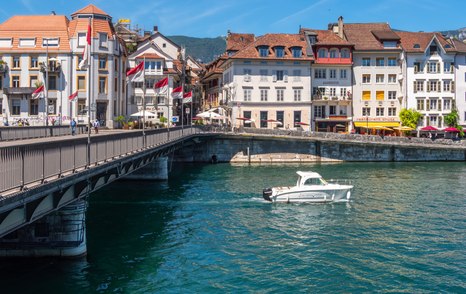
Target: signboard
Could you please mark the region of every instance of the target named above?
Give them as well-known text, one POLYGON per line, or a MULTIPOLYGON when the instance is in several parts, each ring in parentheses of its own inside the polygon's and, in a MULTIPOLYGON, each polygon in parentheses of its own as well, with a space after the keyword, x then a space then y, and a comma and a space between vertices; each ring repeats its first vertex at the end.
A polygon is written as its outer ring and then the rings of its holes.
POLYGON ((48 105, 48 113, 50 114, 54 114, 55 113, 55 109, 54 105, 48 105))
POLYGON ((190 108, 185 108, 185 113, 188 114, 190 113, 190 108))
POLYGON ((178 116, 174 116, 170 119, 173 120, 171 121, 175 123, 179 121, 179 117, 178 116))
POLYGON ((130 19, 119 19, 118 22, 124 24, 130 24, 130 19))

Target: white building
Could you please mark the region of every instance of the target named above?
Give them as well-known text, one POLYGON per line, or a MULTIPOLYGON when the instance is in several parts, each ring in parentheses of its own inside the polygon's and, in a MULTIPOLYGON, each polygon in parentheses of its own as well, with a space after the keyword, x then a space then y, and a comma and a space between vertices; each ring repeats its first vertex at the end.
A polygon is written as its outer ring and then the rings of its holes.
POLYGON ((406 108, 418 110, 422 115, 422 118, 418 124, 419 128, 429 125, 438 128, 442 128, 447 127, 444 122, 444 116, 450 114, 455 105, 455 60, 456 50, 448 40, 438 33, 426 33, 396 32, 401 38, 401 42, 404 52, 404 58, 405 68, 403 76, 406 78, 406 108))
POLYGON ((400 55, 402 50, 399 43, 399 36, 394 33, 386 23, 369 23, 355 24, 344 24, 344 34, 347 40, 354 45, 353 58, 353 76, 354 80, 352 93, 353 109, 353 123, 357 131, 361 132, 366 132, 367 128, 374 129, 382 127, 397 127, 400 125, 399 114, 403 98, 402 91, 402 75, 400 55))
POLYGON ((295 128, 311 124, 311 113, 310 68, 313 57, 308 55, 307 44, 302 34, 267 34, 256 39, 232 55, 222 64, 223 74, 223 96, 230 112, 228 114, 233 127, 254 125, 259 128, 272 128, 276 127, 295 128))
POLYGON ((455 59, 455 78, 456 106, 458 110, 459 118, 459 123, 463 128, 464 131, 466 128, 466 44, 458 40, 453 40, 453 44, 457 52, 455 59))

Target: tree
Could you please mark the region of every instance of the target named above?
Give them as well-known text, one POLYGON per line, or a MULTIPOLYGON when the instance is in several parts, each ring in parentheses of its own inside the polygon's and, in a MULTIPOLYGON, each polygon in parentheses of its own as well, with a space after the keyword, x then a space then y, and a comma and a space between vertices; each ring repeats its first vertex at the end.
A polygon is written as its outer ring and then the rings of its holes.
POLYGON ((399 115, 400 119, 401 122, 403 126, 407 126, 412 128, 416 128, 419 120, 422 116, 421 113, 413 109, 405 109, 405 108, 401 110, 399 115))
POLYGON ((448 115, 444 116, 444 120, 445 124, 449 126, 450 127, 454 127, 458 128, 458 124, 459 116, 457 109, 455 107, 448 115))

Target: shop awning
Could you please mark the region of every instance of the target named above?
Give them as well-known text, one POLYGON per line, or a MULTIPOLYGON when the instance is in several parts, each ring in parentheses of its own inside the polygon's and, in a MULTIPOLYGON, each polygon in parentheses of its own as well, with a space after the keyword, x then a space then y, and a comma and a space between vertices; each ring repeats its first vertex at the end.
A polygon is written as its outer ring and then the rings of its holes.
POLYGON ((373 128, 378 126, 389 127, 399 127, 401 123, 397 122, 393 122, 379 121, 371 121, 369 122, 361 121, 359 122, 354 122, 354 126, 356 127, 360 127, 367 128, 365 127, 373 128))

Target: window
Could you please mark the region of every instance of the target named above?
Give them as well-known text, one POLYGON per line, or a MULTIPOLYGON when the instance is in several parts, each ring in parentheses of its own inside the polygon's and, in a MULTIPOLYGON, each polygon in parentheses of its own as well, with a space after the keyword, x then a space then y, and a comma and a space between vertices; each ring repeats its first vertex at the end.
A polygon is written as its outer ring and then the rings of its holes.
POLYGON ((283 126, 284 120, 284 111, 277 111, 276 114, 276 120, 282 123, 282 127, 283 126))
POLYGON ((21 100, 19 99, 12 99, 11 102, 11 114, 14 115, 20 115, 21 100))
POLYGON ((86 99, 78 99, 78 104, 77 106, 78 114, 83 115, 87 113, 86 108, 86 99))
POLYGON ((38 68, 38 57, 36 56, 31 56, 30 59, 30 68, 38 68))
POLYGON ((296 102, 301 101, 301 95, 302 89, 294 89, 294 101, 296 102))
POLYGON ((243 69, 243 75, 249 75, 250 76, 252 72, 251 69, 245 69, 247 68, 243 69))
POLYGON ((340 72, 340 79, 347 79, 347 70, 345 69, 341 69, 340 72))
POLYGON ((263 46, 259 47, 259 56, 262 57, 267 57, 268 55, 268 47, 266 46, 263 46))
POLYGON ((422 99, 417 99, 417 110, 421 111, 424 110, 424 106, 425 102, 424 101, 426 100, 422 99))
POLYGON ((326 69, 315 69, 314 71, 315 75, 314 78, 319 79, 326 79, 326 69))
POLYGON ((340 96, 344 97, 348 95, 346 95, 347 93, 347 92, 346 88, 340 88, 340 96))
POLYGON ((438 104, 438 99, 432 99, 432 97, 429 101, 430 106, 430 110, 437 110, 438 104))
POLYGON ((19 41, 19 47, 35 47, 35 42, 36 42, 35 38, 20 38, 19 41))
POLYGON ((363 107, 362 110, 362 115, 365 116, 370 116, 370 112, 371 108, 369 107, 363 107))
POLYGON ((438 50, 437 45, 434 44, 429 47, 430 55, 433 55, 438 53, 438 50))
POLYGON ((430 116, 429 119, 429 125, 434 126, 438 126, 438 116, 434 115, 435 116, 430 116))
POLYGON ((301 126, 296 123, 302 122, 301 121, 301 111, 294 111, 294 126, 296 127, 301 126))
POLYGON ((334 49, 330 50, 329 54, 330 56, 330 58, 338 58, 338 50, 334 49))
POLYGON ((262 82, 266 82, 268 80, 267 77, 268 73, 267 69, 260 69, 260 81, 262 82))
POLYGON ((389 57, 388 60, 388 66, 394 67, 392 66, 397 66, 397 59, 393 57, 389 57))
POLYGON ((427 67, 427 72, 430 73, 439 73, 440 71, 440 64, 437 62, 428 62, 427 67))
POLYGON ((451 91, 451 81, 447 80, 444 80, 443 83, 443 90, 444 92, 448 92, 451 91))
POLYGON ((383 44, 384 48, 396 48, 397 46, 397 42, 395 41, 383 41, 383 44))
POLYGON ((17 88, 20 87, 20 76, 12 76, 12 86, 13 88, 17 88))
POLYGON ((260 89, 260 101, 268 101, 268 89, 260 89))
POLYGON ((275 51, 276 55, 277 58, 281 58, 284 57, 284 47, 275 47, 275 51))
POLYGON ((84 76, 77 76, 77 90, 85 90, 86 88, 86 77, 84 76))
POLYGON ((363 74, 362 77, 362 83, 366 84, 370 83, 370 74, 363 74))
POLYGON ((100 76, 102 77, 99 77, 99 87, 98 85, 99 89, 97 90, 99 90, 99 94, 105 94, 106 92, 106 85, 107 79, 108 78, 100 76))
POLYGON ((384 99, 384 91, 376 91, 376 100, 381 101, 385 100, 384 99))
MULTIPOLYGON (((251 111, 243 111, 243 117, 246 118, 250 119, 251 117, 251 111)), ((247 127, 251 127, 251 123, 249 122, 245 123, 247 122, 244 122, 244 126, 247 127)))
POLYGON ((106 69, 107 67, 107 57, 105 56, 99 56, 99 69, 106 69))
POLYGON ((363 91, 362 94, 362 99, 363 101, 367 101, 371 100, 371 91, 363 91))
POLYGON ((395 100, 396 98, 396 96, 397 92, 395 91, 388 91, 388 100, 395 100))
POLYGON ((427 92, 440 92, 440 81, 436 80, 429 80, 427 83, 427 92))
POLYGON ((277 70, 275 76, 276 76, 276 80, 279 81, 283 81, 284 79, 284 71, 282 70, 277 70))
POLYGON ((327 58, 327 49, 322 48, 318 50, 318 58, 327 58))
POLYGON ((284 101, 284 89, 280 88, 281 89, 276 89, 277 101, 284 101))
POLYGON ((53 75, 49 75, 48 80, 49 78, 48 83, 48 90, 57 90, 57 76, 53 75))
POLYGON ((29 78, 29 87, 35 87, 38 82, 38 76, 34 75, 31 75, 29 78))
POLYGON ((377 67, 381 67, 385 66, 385 61, 384 63, 385 59, 383 58, 376 58, 376 65, 377 67))
POLYGON ((329 88, 330 92, 330 96, 334 97, 335 95, 336 97, 336 88, 329 88))
POLYGON ((38 115, 38 111, 39 101, 38 99, 30 99, 29 102, 29 115, 38 115))
POLYGON ((337 73, 336 69, 329 69, 329 78, 332 79, 336 79, 337 77, 337 73))
POLYGON ((330 105, 329 108, 329 115, 336 115, 337 111, 336 113, 336 105, 330 105))
POLYGON ((301 75, 301 70, 297 69, 299 70, 293 70, 293 80, 294 82, 298 82, 302 80, 300 79, 301 75))
POLYGON ((418 73, 422 71, 421 65, 420 62, 414 62, 414 73, 418 73))
MULTIPOLYGON (((3 89, 3 77, 4 76, 0 75, 0 89, 3 89)), ((0 99, 0 103, 2 100, 3 99, 0 99)))
POLYGON ((42 47, 58 47, 59 45, 59 38, 43 38, 42 47))
POLYGON ((243 93, 244 97, 243 100, 247 102, 250 101, 251 101, 251 95, 252 89, 250 88, 245 88, 243 89, 243 93))
POLYGON ((325 116, 325 106, 323 105, 321 106, 314 106, 314 117, 317 118, 324 118, 325 116))
POLYGON ((107 33, 99 33, 99 46, 105 48, 109 47, 108 46, 108 37, 107 33))
POLYGON ((341 58, 350 58, 350 51, 347 49, 342 49, 341 52, 341 58))
POLYGON ((3 114, 3 99, 0 99, 0 115, 3 114))
POLYGON ((384 75, 382 74, 377 74, 376 77, 376 83, 380 84, 383 83, 384 83, 384 75))
POLYGON ((13 66, 11 67, 16 68, 20 68, 20 57, 18 56, 13 56, 13 66))
POLYGON ((444 73, 453 73, 454 66, 453 63, 447 62, 445 62, 444 65, 444 73))
POLYGON ((84 32, 79 32, 78 35, 78 47, 83 47, 87 44, 86 35, 88 33, 84 32))
POLYGON ((302 49, 298 47, 294 47, 293 49, 292 47, 292 54, 294 58, 301 58, 302 54, 302 49))
POLYGON ((388 77, 388 83, 392 83, 390 84, 396 83, 396 74, 389 74, 388 77))
POLYGON ((268 117, 268 112, 266 111, 260 111, 260 127, 263 128, 267 128, 268 122, 267 123, 268 117))
POLYGON ((362 58, 362 66, 369 67, 367 66, 371 66, 371 59, 369 58, 362 58))
POLYGON ((414 81, 414 90, 415 94, 417 92, 423 92, 424 90, 424 81, 418 80, 416 81, 414 81))
POLYGON ((396 107, 389 107, 388 110, 388 116, 396 116, 396 107))
POLYGON ((451 110, 451 100, 449 99, 445 99, 444 97, 443 104, 443 109, 446 111, 451 110))
POLYGON ((377 107, 376 110, 376 116, 384 116, 384 108, 382 107, 377 107))

